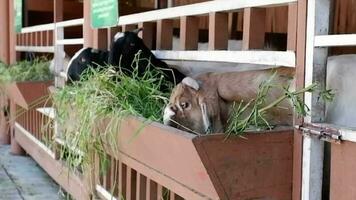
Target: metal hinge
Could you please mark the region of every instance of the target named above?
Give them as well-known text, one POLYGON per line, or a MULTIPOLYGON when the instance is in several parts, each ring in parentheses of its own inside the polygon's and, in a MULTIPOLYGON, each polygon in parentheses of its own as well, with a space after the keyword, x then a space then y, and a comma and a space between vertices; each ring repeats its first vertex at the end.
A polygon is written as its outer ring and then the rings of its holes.
POLYGON ((303 125, 299 125, 295 126, 295 128, 302 131, 303 135, 313 136, 319 138, 319 139, 324 141, 331 142, 339 144, 341 143, 341 134, 339 130, 335 128, 329 127, 325 125, 321 124, 305 123, 301 124, 303 125))

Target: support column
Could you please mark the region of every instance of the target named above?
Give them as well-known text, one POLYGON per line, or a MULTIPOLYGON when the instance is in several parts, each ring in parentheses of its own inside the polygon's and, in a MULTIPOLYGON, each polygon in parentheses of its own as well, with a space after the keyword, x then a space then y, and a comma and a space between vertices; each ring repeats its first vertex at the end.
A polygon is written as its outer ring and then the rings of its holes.
MULTIPOLYGON (((321 88, 325 88, 326 76, 326 67, 328 52, 328 48, 314 48, 314 41, 315 35, 329 34, 329 22, 331 7, 331 0, 316 0, 314 1, 308 1, 307 17, 306 46, 305 75, 305 85, 307 86, 315 82, 319 83, 321 88)), ((302 200, 307 200, 311 199, 316 200, 322 200, 323 163, 324 155, 324 142, 315 137, 305 136, 303 142, 302 187, 302 200)), ((304 100, 310 109, 310 116, 305 117, 304 121, 309 123, 314 122, 324 122, 325 112, 325 103, 320 99, 316 93, 314 94, 306 93, 304 100)))
POLYGON ((0 30, 0 36, 1 40, 0 45, 0 61, 1 61, 8 64, 9 62, 9 8, 9 0, 4 0, 0 1, 0 23, 2 27, 0 30))
POLYGON ((24 149, 19 145, 15 138, 15 126, 16 116, 16 105, 14 101, 10 101, 10 124, 11 144, 11 148, 10 150, 12 154, 17 155, 24 155, 25 153, 24 149))
POLYGON ((84 1, 83 2, 83 13, 84 17, 83 32, 84 43, 84 47, 93 47, 93 36, 94 34, 90 24, 91 24, 90 7, 90 1, 86 0, 84 1))
POLYGON ((264 47, 265 37, 265 33, 266 9, 264 8, 245 8, 244 10, 243 27, 243 42, 242 46, 243 50, 254 49, 263 49, 264 47))
POLYGON ((9 53, 9 57, 8 64, 14 64, 16 61, 16 49, 15 51, 16 43, 16 36, 15 23, 15 19, 14 0, 8 0, 9 4, 8 2, 9 20, 9 45, 8 49, 9 53))
POLYGON ((209 42, 208 46, 209 50, 224 50, 228 49, 228 13, 209 13, 209 42))

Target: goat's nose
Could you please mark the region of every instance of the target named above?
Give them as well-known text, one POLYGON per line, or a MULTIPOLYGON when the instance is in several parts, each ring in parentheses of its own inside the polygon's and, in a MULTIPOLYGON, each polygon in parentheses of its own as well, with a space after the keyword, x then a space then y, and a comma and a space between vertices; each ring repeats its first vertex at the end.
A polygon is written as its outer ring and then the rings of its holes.
POLYGON ((177 107, 175 106, 170 106, 169 108, 174 112, 178 111, 177 110, 177 107))

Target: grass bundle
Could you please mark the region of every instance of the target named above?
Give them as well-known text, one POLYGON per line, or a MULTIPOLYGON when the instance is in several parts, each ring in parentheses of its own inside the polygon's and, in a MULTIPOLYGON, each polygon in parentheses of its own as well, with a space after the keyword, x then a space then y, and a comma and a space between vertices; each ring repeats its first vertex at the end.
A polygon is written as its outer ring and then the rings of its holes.
POLYGON ((272 108, 279 106, 279 104, 287 99, 291 102, 292 106, 299 117, 306 116, 310 110, 304 102, 301 97, 304 93, 309 92, 315 92, 319 91, 319 96, 325 101, 332 101, 334 97, 334 93, 330 90, 320 90, 319 85, 315 83, 309 86, 296 91, 290 91, 289 86, 285 87, 273 84, 274 74, 271 78, 261 83, 255 99, 253 99, 247 103, 241 102, 233 104, 233 110, 228 121, 228 127, 226 132, 228 136, 233 135, 241 135, 247 130, 251 129, 255 130, 266 129, 272 129, 272 128, 265 116, 266 112, 267 112, 272 108), (280 88, 283 92, 283 94, 272 102, 265 106, 267 96, 272 88, 280 88))
POLYGON ((46 58, 42 57, 40 58, 36 58, 32 61, 21 61, 9 66, 1 62, 0 63, 0 85, 4 85, 11 82, 34 81, 42 81, 53 80, 54 76, 50 73, 49 66, 50 63, 46 58))
POLYGON ((94 154, 98 155, 103 165, 107 164, 106 154, 104 148, 108 145, 115 148, 115 136, 120 126, 120 121, 128 116, 136 116, 145 118, 149 121, 162 121, 162 110, 168 101, 169 93, 172 84, 166 81, 162 73, 158 70, 146 70, 143 76, 138 76, 137 63, 140 61, 138 57, 134 62, 135 69, 131 75, 127 75, 121 71, 117 72, 110 66, 95 68, 97 69, 90 68, 83 76, 82 80, 66 86, 55 94, 53 98, 53 102, 57 111, 57 121, 60 127, 65 128, 61 132, 61 138, 66 146, 63 147, 61 157, 73 168, 84 168, 92 166, 94 154), (98 123, 103 119, 110 119, 107 130, 97 130, 98 123), (162 92, 161 88, 167 88, 166 92, 162 92), (113 144, 103 144, 108 141, 113 144))

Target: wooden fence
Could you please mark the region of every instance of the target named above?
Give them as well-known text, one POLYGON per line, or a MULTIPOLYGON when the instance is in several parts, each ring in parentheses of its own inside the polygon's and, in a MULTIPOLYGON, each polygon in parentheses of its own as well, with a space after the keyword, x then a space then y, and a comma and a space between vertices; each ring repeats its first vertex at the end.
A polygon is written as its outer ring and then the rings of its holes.
MULTIPOLYGON (((276 66, 296 67, 297 87, 302 87, 304 83, 305 35, 307 5, 305 0, 225 0, 223 4, 219 1, 212 1, 139 13, 120 17, 118 27, 106 30, 105 35, 107 45, 111 39, 115 30, 131 30, 137 27, 143 27, 142 38, 150 48, 156 42, 155 56, 165 60, 194 61, 203 61, 225 63, 246 63, 276 66), (282 6, 288 6, 288 31, 287 51, 263 51, 265 32, 266 7, 282 6), (243 51, 228 51, 228 12, 243 12, 243 51), (198 16, 209 16, 209 51, 201 51, 197 50, 198 40, 198 16), (173 20, 179 20, 181 47, 180 51, 172 50, 173 20)), ((185 169, 183 174, 176 174, 175 170, 170 170, 166 163, 162 163, 146 151, 138 152, 130 146, 117 152, 107 152, 112 162, 106 175, 101 176, 94 172, 95 180, 94 185, 89 184, 88 179, 94 174, 90 172, 81 173, 70 171, 62 161, 58 160, 56 152, 44 145, 40 140, 46 136, 40 134, 57 135, 54 121, 54 130, 38 132, 39 124, 34 122, 39 118, 49 120, 50 113, 55 113, 53 109, 29 110, 12 125, 15 130, 15 140, 67 191, 77 199, 88 199, 93 190, 103 199, 119 198, 122 196, 126 199, 161 199, 163 195, 170 199, 230 199, 221 183, 213 182, 219 180, 220 176, 213 171, 217 168, 208 169, 202 164, 211 158, 200 156, 204 153, 199 154, 197 139, 193 138, 190 134, 157 124, 148 126, 146 132, 154 134, 163 141, 168 137, 187 148, 191 150, 176 164, 185 169), (198 173, 191 175, 192 170, 184 167, 184 162, 194 166, 198 173)), ((17 37, 16 51, 46 52, 54 53, 57 76, 55 85, 59 87, 63 85, 64 71, 62 54, 64 45, 86 44, 86 25, 84 19, 73 20, 25 28, 17 37), (84 32, 83 38, 71 39, 64 39, 63 28, 83 25, 84 32)), ((300 199, 300 172, 301 164, 300 157, 301 139, 299 135, 295 134, 293 139, 290 131, 285 131, 286 137, 281 137, 286 144, 283 149, 290 147, 294 141, 294 152, 291 148, 283 154, 285 163, 281 161, 276 163, 271 161, 267 172, 273 174, 280 171, 291 172, 283 178, 276 180, 280 184, 288 185, 275 194, 284 199, 300 199), (294 179, 293 194, 291 187, 294 179)), ((121 133, 127 134, 138 128, 139 119, 128 120, 121 133)), ((322 36, 316 36, 315 44, 324 45, 322 36)), ((157 152, 166 150, 161 147, 157 149, 148 149, 157 152)), ((170 149, 174 153, 179 153, 182 149, 170 149)), ((246 198, 253 198, 252 194, 244 193, 246 198)), ((250 191, 265 193, 267 192, 254 189, 250 191)), ((309 53, 305 62, 310 64, 309 53)), ((273 141, 283 142, 277 138, 273 141)), ((306 51, 311 50, 308 45, 306 51)), ((262 144, 267 142, 261 139, 262 144)), ((273 183, 266 181, 267 185, 273 183)), ((355 36, 350 35, 351 39, 355 36)))

